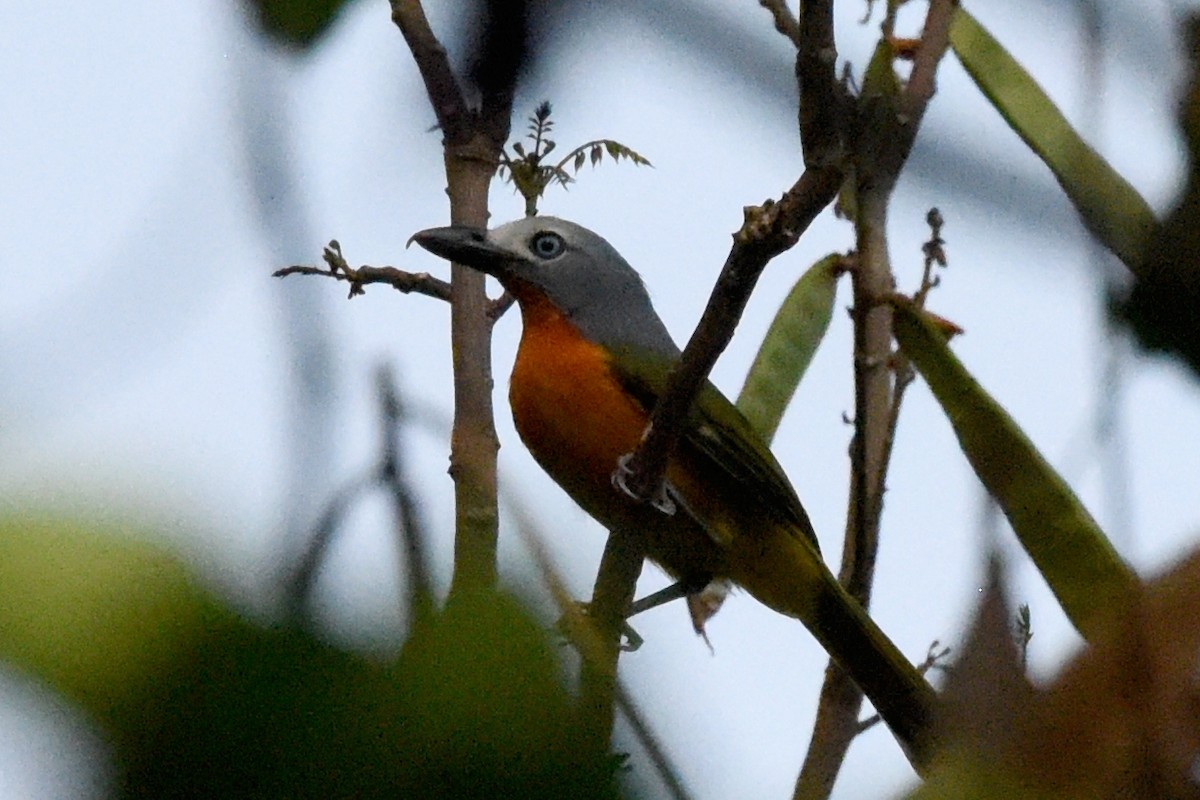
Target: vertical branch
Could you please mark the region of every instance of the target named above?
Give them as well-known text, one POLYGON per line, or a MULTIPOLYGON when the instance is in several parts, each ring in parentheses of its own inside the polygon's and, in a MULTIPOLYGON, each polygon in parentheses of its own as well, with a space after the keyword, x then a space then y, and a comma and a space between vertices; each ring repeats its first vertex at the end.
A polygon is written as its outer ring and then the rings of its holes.
MULTIPOLYGON (((895 285, 888 254, 886 226, 891 193, 910 152, 928 102, 934 93, 936 69, 947 47, 949 24, 958 0, 931 0, 920 45, 916 51, 908 85, 898 94, 883 93, 860 96, 855 107, 851 142, 858 210, 856 222, 857 265, 851 273, 853 296, 855 406, 847 525, 839 581, 866 608, 871 597, 888 463, 894 380, 889 367, 891 352, 891 309, 883 302, 895 285)), ((858 734, 862 693, 845 672, 831 660, 822 687, 812 740, 795 788, 794 798, 828 798, 851 741, 858 734)), ((802 14, 819 6, 802 2, 802 14)))
POLYGON ((609 534, 594 588, 588 615, 597 632, 594 648, 584 654, 581 665, 580 686, 580 702, 584 740, 590 755, 602 760, 609 751, 618 696, 617 667, 620 650, 622 623, 633 600, 637 580, 641 571, 645 555, 636 532, 614 530, 609 534))
MULTIPOLYGON (((451 592, 491 586, 495 583, 498 521, 496 466, 498 446, 491 403, 490 308, 483 275, 457 264, 451 267, 451 322, 455 410, 451 444, 450 472, 455 482, 456 502, 455 564, 451 592)), ((513 36, 512 25, 499 23, 512 17, 496 7, 490 19, 500 30, 484 30, 481 63, 491 63, 498 55, 507 57, 501 70, 490 70, 482 92, 482 113, 469 110, 443 47, 432 32, 419 0, 391 0, 392 18, 401 31, 417 65, 444 138, 444 156, 452 223, 486 228, 488 189, 509 131, 513 89, 524 51, 524 35, 513 36)))

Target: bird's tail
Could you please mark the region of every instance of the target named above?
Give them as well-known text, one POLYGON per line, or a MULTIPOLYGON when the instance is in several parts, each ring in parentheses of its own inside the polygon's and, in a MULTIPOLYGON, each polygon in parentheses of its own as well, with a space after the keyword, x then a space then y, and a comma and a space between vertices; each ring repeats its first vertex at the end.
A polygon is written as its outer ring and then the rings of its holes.
POLYGON ((745 536, 733 546, 735 550, 749 549, 734 556, 735 580, 760 601, 779 612, 800 619, 842 669, 855 681, 903 746, 918 772, 929 763, 934 741, 932 727, 937 696, 926 680, 832 575, 814 549, 794 536, 783 534, 756 540, 745 536))

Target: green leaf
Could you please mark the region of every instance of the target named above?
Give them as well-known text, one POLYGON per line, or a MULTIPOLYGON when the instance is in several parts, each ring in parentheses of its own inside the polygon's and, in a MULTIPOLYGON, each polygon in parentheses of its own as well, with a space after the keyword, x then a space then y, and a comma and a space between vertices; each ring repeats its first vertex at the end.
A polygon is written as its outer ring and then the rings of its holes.
POLYGON ((875 48, 864 75, 862 93, 864 97, 897 97, 900 92, 900 84, 892 64, 896 55, 893 47, 886 39, 881 39, 875 48))
POLYGON ((1157 224, 1153 212, 1138 192, 1083 140, 1041 88, 1018 62, 966 11, 959 7, 951 24, 950 35, 951 46, 969 75, 1010 126, 1050 169, 1081 216, 1085 226, 1135 274, 1141 274, 1145 247, 1157 224))
POLYGON ((924 378, 952 424, 963 451, 980 480, 1002 508, 1018 538, 1049 585, 1070 620, 1085 638, 1091 640, 1101 629, 1107 615, 1124 607, 1137 591, 1138 579, 1063 479, 1051 467, 1008 414, 969 373, 949 348, 946 338, 920 309, 905 298, 893 299, 895 336, 904 352, 924 378))
POLYGON ((788 294, 772 322, 755 358, 736 403, 737 407, 768 443, 773 438, 783 414, 826 331, 832 316, 836 293, 837 269, 842 257, 832 254, 818 261, 801 276, 788 294))
POLYGON ((581 169, 585 162, 586 158, 586 153, 583 151, 579 151, 575 157, 573 167, 574 171, 577 172, 581 169))

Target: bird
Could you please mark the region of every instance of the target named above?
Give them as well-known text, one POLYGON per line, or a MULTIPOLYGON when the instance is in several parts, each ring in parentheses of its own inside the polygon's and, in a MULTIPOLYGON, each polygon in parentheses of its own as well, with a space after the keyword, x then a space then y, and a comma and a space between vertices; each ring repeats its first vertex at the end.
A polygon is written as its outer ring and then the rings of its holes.
POLYGON ((538 464, 580 506, 607 529, 635 532, 646 555, 693 594, 712 582, 732 582, 772 610, 799 620, 866 694, 918 770, 931 756, 935 691, 825 566, 811 521, 783 469, 752 425, 710 381, 702 387, 688 414, 685 431, 665 471, 666 503, 640 502, 615 487, 612 478, 620 461, 636 449, 680 351, 654 307, 641 276, 605 238, 571 221, 534 215, 487 230, 460 225, 422 230, 411 239, 435 255, 495 277, 519 307, 523 327, 508 389, 515 430, 538 464))

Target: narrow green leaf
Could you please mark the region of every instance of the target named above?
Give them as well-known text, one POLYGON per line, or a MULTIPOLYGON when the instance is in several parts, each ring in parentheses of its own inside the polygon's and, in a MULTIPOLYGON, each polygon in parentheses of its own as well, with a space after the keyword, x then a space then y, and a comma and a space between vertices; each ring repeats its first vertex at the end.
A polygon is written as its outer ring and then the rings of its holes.
POLYGON ((600 162, 604 152, 598 144, 591 149, 590 156, 590 161, 593 166, 600 162))
POLYGON ((950 350, 946 338, 917 306, 899 297, 895 301, 894 333, 903 351, 924 378, 952 424, 962 448, 977 475, 1001 507, 1021 543, 1049 585, 1070 620, 1085 638, 1092 639, 1100 630, 1108 613, 1120 610, 1134 595, 1139 581, 1067 484, 1050 466, 1004 409, 982 388, 950 350))
POLYGON ((752 425, 768 442, 773 438, 783 414, 826 331, 831 320, 836 291, 837 269, 841 256, 831 254, 817 262, 802 275, 788 294, 773 321, 752 364, 736 404, 752 425))
POLYGON ((893 66, 895 55, 894 47, 882 38, 877 44, 864 74, 863 83, 863 97, 896 97, 900 92, 900 85, 893 66))
POLYGON ((1081 216, 1085 226, 1135 274, 1141 274, 1145 246, 1157 224, 1153 212, 1138 192, 1083 140, 1032 77, 969 13, 959 7, 951 24, 950 35, 951 46, 969 75, 1010 126, 1050 169, 1081 216))

